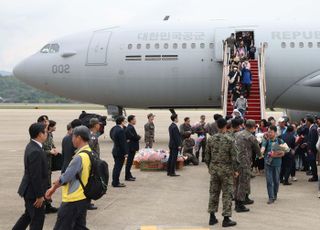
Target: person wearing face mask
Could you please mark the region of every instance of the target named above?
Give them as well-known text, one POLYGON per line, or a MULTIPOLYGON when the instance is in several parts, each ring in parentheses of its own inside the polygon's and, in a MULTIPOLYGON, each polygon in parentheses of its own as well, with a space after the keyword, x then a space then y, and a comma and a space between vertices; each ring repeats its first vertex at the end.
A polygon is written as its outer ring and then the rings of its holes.
POLYGON ((241 93, 240 97, 236 100, 235 104, 234 104, 236 109, 242 114, 242 117, 244 117, 247 109, 248 107, 248 103, 246 97, 245 99, 243 93, 241 93))
POLYGON ((239 99, 241 94, 241 89, 240 84, 237 84, 235 88, 232 90, 231 97, 231 105, 233 105, 234 107, 236 100, 237 102, 238 97, 239 99))
POLYGON ((249 68, 247 67, 245 68, 243 68, 242 71, 241 83, 243 88, 244 93, 245 91, 246 97, 247 98, 249 98, 251 89, 252 81, 252 74, 249 68))
POLYGON ((234 65, 233 67, 232 65, 232 70, 229 72, 228 76, 229 90, 230 94, 239 82, 240 80, 240 72, 238 71, 238 67, 234 65))

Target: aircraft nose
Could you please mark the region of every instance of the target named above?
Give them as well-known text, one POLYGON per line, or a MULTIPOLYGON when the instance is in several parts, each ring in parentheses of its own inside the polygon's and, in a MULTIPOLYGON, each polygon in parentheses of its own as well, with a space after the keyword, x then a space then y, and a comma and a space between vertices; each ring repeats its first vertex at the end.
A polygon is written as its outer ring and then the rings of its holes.
POLYGON ((22 80, 25 70, 26 64, 25 66, 25 61, 23 61, 21 62, 14 67, 13 71, 13 75, 20 80, 22 80))

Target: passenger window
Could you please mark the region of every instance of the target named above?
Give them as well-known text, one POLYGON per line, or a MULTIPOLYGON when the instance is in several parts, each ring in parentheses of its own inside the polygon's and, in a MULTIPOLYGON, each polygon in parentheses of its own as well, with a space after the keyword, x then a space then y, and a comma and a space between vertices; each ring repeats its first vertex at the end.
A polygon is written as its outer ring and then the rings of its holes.
POLYGON ((300 48, 304 48, 304 43, 303 42, 299 42, 299 46, 300 48))
POLYGON ((141 49, 141 44, 137 44, 137 49, 141 49))
POLYGON ((50 45, 51 44, 48 44, 46 45, 42 48, 40 52, 43 53, 49 53, 50 45))
POLYGON ((209 46, 210 49, 213 49, 214 47, 214 43, 210 43, 209 46))
POLYGON ((290 48, 295 48, 295 43, 294 42, 290 42, 290 48))
POLYGON ((281 43, 281 48, 286 48, 286 43, 284 42, 281 43))
POLYGON ((182 46, 183 49, 186 49, 187 48, 187 44, 185 43, 183 43, 182 46))
POLYGON ((133 45, 132 44, 128 44, 128 48, 129 50, 132 49, 133 45))
POLYGON ((168 43, 165 43, 164 45, 164 49, 168 49, 169 46, 168 43))
POLYGON ((268 42, 264 42, 264 48, 268 48, 268 44, 269 46, 268 42))
POLYGON ((313 48, 313 43, 312 42, 308 42, 308 46, 309 48, 313 48))
POLYGON ((194 49, 196 48, 196 44, 195 43, 191 43, 191 48, 194 49))
POLYGON ((156 43, 155 45, 155 49, 159 49, 160 46, 159 43, 156 43))
POLYGON ((178 44, 177 43, 173 43, 173 49, 177 49, 178 48, 178 44))
POLYGON ((146 44, 146 49, 150 49, 150 44, 146 44))
POLYGON ((200 46, 200 48, 204 49, 205 47, 205 43, 201 43, 200 46))

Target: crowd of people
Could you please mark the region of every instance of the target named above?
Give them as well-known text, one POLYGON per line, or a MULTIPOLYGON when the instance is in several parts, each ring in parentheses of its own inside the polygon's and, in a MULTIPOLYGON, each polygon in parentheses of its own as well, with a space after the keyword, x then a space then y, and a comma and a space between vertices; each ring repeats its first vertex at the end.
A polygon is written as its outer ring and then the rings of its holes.
POLYGON ((233 112, 240 112, 243 118, 244 117, 248 107, 247 99, 250 97, 251 88, 252 84, 252 77, 251 68, 249 60, 254 60, 255 58, 256 49, 254 45, 254 41, 252 35, 248 32, 244 32, 240 37, 236 38, 233 32, 230 37, 226 39, 227 45, 230 52, 229 66, 228 83, 228 90, 230 97, 230 103, 233 107, 235 111, 233 112))
MULTIPOLYGON (((167 165, 167 176, 172 177, 177 177, 176 170, 177 155, 182 154, 185 160, 185 165, 192 164, 196 166, 203 162, 208 166, 210 177, 210 196, 208 210, 210 214, 209 225, 218 223, 217 214, 220 194, 222 190, 223 210, 223 227, 235 226, 236 222, 231 220, 232 210, 232 200, 235 200, 235 212, 246 212, 251 211, 245 206, 255 203, 249 197, 251 193, 250 186, 250 179, 257 175, 265 174, 268 199, 268 204, 273 204, 278 198, 279 184, 292 185, 291 181, 297 181, 296 174, 297 170, 305 171, 310 177, 309 182, 318 181, 317 162, 317 152, 319 148, 320 118, 309 115, 298 123, 291 123, 287 117, 281 117, 277 122, 272 116, 266 120, 261 120, 258 124, 253 120, 245 120, 241 115, 225 118, 219 114, 213 115, 213 122, 206 122, 206 118, 203 114, 193 126, 189 117, 185 117, 183 123, 178 127, 178 115, 173 113, 170 118, 172 122, 168 128, 170 156, 167 165)), ((25 150, 24 164, 25 168, 24 175, 18 191, 19 195, 25 199, 25 211, 12 229, 16 230, 25 229, 30 225, 30 229, 43 229, 45 214, 58 212, 57 219, 54 229, 86 229, 86 211, 98 209, 85 194, 84 187, 88 182, 92 162, 89 153, 100 159, 99 137, 103 131, 101 121, 95 117, 91 118, 86 124, 80 119, 75 119, 67 125, 67 133, 62 142, 62 150, 60 154, 53 141, 53 134, 56 129, 56 122, 43 115, 29 129, 30 141, 25 150), (59 209, 52 206, 52 195, 62 186, 62 202, 59 209), (51 181, 52 170, 61 170, 61 175, 55 180, 51 181), (60 161, 60 167, 54 166, 56 161, 60 161)), ((120 116, 115 119, 116 124, 110 131, 110 137, 114 143, 112 151, 114 162, 112 173, 112 187, 121 188, 127 186, 120 182, 120 175, 126 159, 125 172, 125 180, 132 183, 137 179, 131 174, 131 169, 135 155, 139 148, 140 137, 135 128, 137 118, 133 115, 126 117, 120 116)), ((147 117, 148 121, 144 126, 144 139, 146 148, 152 148, 155 141, 155 126, 154 121, 155 115, 151 113, 147 117)), ((319 199, 320 197, 320 183, 319 185, 319 199)))

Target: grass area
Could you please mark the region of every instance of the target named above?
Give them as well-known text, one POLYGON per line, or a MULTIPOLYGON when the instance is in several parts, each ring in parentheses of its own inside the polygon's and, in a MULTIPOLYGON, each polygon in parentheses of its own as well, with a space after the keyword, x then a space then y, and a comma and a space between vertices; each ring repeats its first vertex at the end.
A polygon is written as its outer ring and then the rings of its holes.
POLYGON ((3 103, 1 104, 0 105, 0 109, 43 109, 62 110, 76 110, 74 109, 80 110, 78 109, 85 110, 106 110, 105 106, 90 104, 32 104, 12 103, 3 103))

